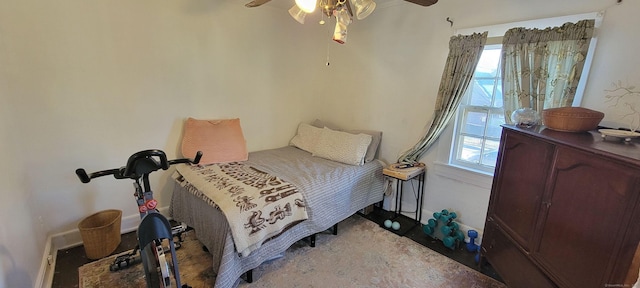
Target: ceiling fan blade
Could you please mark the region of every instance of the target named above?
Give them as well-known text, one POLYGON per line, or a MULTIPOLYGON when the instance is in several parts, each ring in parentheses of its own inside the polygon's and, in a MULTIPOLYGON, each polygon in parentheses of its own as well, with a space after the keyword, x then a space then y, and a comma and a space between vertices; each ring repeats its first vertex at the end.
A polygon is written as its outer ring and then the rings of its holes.
POLYGON ((404 0, 418 5, 425 6, 430 6, 438 2, 438 0, 404 0))
POLYGON ((245 6, 250 8, 253 7, 257 7, 262 5, 270 1, 271 0, 253 0, 253 1, 247 3, 245 6))

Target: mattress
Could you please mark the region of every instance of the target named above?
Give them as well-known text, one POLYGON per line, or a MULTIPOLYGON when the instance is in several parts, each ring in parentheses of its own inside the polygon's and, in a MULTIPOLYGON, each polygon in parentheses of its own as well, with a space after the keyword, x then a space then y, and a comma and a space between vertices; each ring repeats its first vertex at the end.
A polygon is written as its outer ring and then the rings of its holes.
POLYGON ((214 272, 216 276, 215 287, 233 287, 237 285, 242 274, 281 254, 294 243, 313 234, 324 231, 367 206, 382 201, 384 188, 383 162, 375 160, 359 166, 345 164, 313 156, 308 152, 291 146, 273 149, 251 152, 246 164, 281 178, 286 181, 295 185, 304 196, 307 206, 308 219, 297 224, 276 237, 268 240, 259 248, 247 256, 240 255, 236 250, 227 220, 220 210, 213 207, 176 182, 170 207, 170 213, 174 220, 183 222, 194 229, 198 238, 207 248, 212 255, 214 272))

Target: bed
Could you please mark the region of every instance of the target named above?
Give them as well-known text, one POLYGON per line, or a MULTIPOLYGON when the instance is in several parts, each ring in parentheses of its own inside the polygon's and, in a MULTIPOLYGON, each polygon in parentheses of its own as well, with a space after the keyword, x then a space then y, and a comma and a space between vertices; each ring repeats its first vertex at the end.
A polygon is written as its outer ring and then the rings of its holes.
MULTIPOLYGON (((292 139, 293 145, 272 149, 247 153, 247 160, 240 162, 251 167, 278 177, 294 185, 304 197, 308 218, 289 227, 281 233, 267 239, 249 253, 240 253, 236 248, 228 221, 219 208, 203 200, 202 193, 188 183, 195 181, 193 174, 187 177, 177 172, 173 175, 176 182, 170 205, 170 212, 174 220, 183 222, 194 229, 198 238, 212 255, 214 272, 216 276, 215 287, 233 287, 238 284, 243 274, 257 267, 263 262, 278 257, 294 243, 328 229, 360 210, 383 200, 384 180, 382 169, 384 165, 381 161, 361 159, 359 165, 348 164, 325 157, 318 157, 319 153, 312 153, 304 149, 305 145, 292 139)), ((305 140, 318 141, 317 134, 311 139, 305 140)), ((304 134, 299 127, 297 136, 304 134)))

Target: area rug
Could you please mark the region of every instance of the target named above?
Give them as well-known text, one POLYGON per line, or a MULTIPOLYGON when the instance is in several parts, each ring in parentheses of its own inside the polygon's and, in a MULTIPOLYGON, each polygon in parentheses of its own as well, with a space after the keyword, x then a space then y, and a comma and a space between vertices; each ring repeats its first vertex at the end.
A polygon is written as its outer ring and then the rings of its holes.
MULTIPOLYGON (((78 268, 79 276, 79 288, 86 288, 111 287, 146 287, 146 283, 144 278, 143 265, 139 263, 112 273, 109 268, 117 256, 111 256, 84 265, 78 268)), ((212 287, 215 280, 215 275, 212 269, 212 256, 202 249, 202 244, 198 241, 194 231, 191 230, 183 234, 184 241, 181 248, 176 251, 179 265, 181 282, 193 287, 212 287)), ((170 259, 170 254, 166 256, 170 259)))
MULTIPOLYGON (((355 214, 339 223, 339 233, 336 237, 329 232, 321 233, 317 236, 316 247, 309 247, 307 243, 302 241, 293 245, 280 258, 263 263, 253 271, 254 283, 249 283, 239 280, 238 286, 243 288, 264 287, 436 287, 476 287, 505 288, 505 285, 468 267, 423 246, 406 237, 400 237, 380 227, 375 223, 355 214)), ((80 287, 86 288, 97 287, 145 287, 141 265, 113 273, 107 269, 113 258, 108 258, 79 267, 80 287)), ((178 255, 183 282, 195 288, 204 287, 211 287, 215 277, 211 269, 209 254, 203 251, 193 232, 188 233, 182 249, 178 250, 178 255)))

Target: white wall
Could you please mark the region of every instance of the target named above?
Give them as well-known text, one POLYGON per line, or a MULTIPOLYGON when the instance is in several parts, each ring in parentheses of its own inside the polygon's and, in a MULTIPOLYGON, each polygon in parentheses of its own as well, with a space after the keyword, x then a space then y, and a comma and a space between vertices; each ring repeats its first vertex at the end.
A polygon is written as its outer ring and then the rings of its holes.
MULTIPOLYGON (((313 73, 301 73, 306 55, 297 51, 316 46, 306 42, 295 24, 285 34, 281 28, 295 23, 284 11, 267 8, 259 10, 246 9, 240 1, 173 1, 160 3, 156 1, 2 1, 0 5, 0 92, 2 96, 2 180, 1 199, 2 233, 0 247, 0 287, 27 287, 39 285, 41 266, 47 247, 47 236, 74 230, 82 218, 97 211, 109 208, 121 209, 126 217, 136 215, 131 183, 107 177, 82 185, 73 172, 80 167, 93 171, 123 166, 129 155, 139 150, 157 148, 165 150, 171 158, 177 157, 182 124, 186 117, 209 118, 240 117, 250 151, 286 145, 302 117, 311 117, 310 95, 306 91, 318 77, 313 73)), ((169 205, 170 190, 166 185, 170 172, 156 174, 152 179, 161 205, 169 205)))
MULTIPOLYGON (((38 208, 35 204, 35 198, 33 193, 25 188, 30 180, 25 174, 21 173, 26 168, 23 159, 25 153, 20 148, 21 141, 15 136, 16 131, 11 125, 13 119, 18 116, 12 110, 10 106, 5 104, 9 101, 4 93, 0 93, 1 104, 0 111, 0 158, 3 163, 0 167, 0 173, 3 185, 0 195, 0 213, 2 220, 0 224, 0 287, 29 287, 39 269, 47 232, 35 218, 38 208)), ((8 83, 0 76, 0 88, 8 83)))
MULTIPOLYGON (((40 274, 48 236, 74 230, 79 220, 96 211, 109 208, 123 209, 125 216, 135 216, 130 183, 106 178, 82 185, 72 172, 79 166, 91 171, 122 166, 130 153, 149 148, 165 149, 171 158, 177 156, 182 123, 186 117, 207 118, 240 117, 250 151, 286 145, 299 122, 321 118, 349 128, 370 128, 384 131, 380 157, 390 163, 417 140, 428 126, 452 31, 445 17, 452 17, 457 27, 467 27, 606 10, 583 106, 612 114, 602 95, 614 80, 640 81, 639 67, 626 64, 640 45, 639 39, 627 39, 640 23, 633 11, 640 11, 636 0, 614 6, 615 1, 588 0, 563 1, 562 8, 550 0, 532 2, 497 0, 478 1, 446 0, 427 8, 398 1, 382 2, 370 17, 350 24, 347 45, 328 44, 328 26, 320 26, 310 19, 302 26, 290 18, 284 4, 248 9, 241 0, 120 1, 22 1, 0 0, 0 72, 2 181, 0 215, 3 219, 0 231, 0 287, 31 287, 43 281, 40 274), (326 67, 327 50, 331 65, 326 67)), ((422 159, 429 165, 425 211, 438 211, 445 208, 457 211, 463 224, 482 230, 490 188, 465 183, 462 177, 446 178, 451 172, 437 173, 437 162, 446 151, 434 149, 422 159)), ((152 178, 161 203, 168 204, 170 191, 167 171, 152 178)), ((404 207, 412 207, 407 198, 404 207)))

